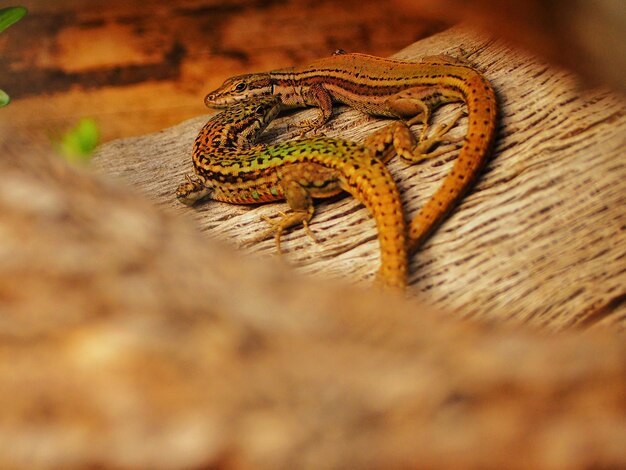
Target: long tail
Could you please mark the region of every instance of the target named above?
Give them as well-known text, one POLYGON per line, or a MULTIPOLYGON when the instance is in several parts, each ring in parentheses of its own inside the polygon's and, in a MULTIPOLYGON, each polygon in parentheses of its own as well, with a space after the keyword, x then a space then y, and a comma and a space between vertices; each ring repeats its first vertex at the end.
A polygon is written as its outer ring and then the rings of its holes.
POLYGON ((408 248, 410 252, 414 251, 438 225, 454 206, 471 184, 480 170, 490 150, 495 135, 497 106, 495 93, 490 83, 479 73, 468 67, 462 67, 464 72, 449 82, 446 86, 452 88, 463 97, 468 109, 468 129, 459 155, 453 167, 433 196, 423 207, 410 224, 408 248))
POLYGON ((382 160, 368 158, 358 163, 353 166, 353 171, 348 172, 343 189, 350 193, 364 204, 372 214, 376 222, 381 253, 381 265, 377 275, 377 280, 388 287, 404 289, 407 283, 407 252, 406 225, 400 195, 395 182, 382 160))

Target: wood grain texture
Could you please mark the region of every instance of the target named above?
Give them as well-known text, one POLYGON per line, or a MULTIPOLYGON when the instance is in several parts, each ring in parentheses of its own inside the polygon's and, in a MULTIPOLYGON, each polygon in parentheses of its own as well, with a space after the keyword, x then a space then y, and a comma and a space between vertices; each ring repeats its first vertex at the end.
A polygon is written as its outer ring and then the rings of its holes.
MULTIPOLYGON (((480 179, 454 213, 411 260, 409 292, 434 305, 469 317, 525 323, 553 330, 576 326, 611 325, 622 328, 626 321, 626 159, 626 122, 624 101, 606 90, 580 90, 574 77, 495 41, 490 41, 458 28, 424 40, 400 52, 397 57, 416 60, 423 56, 463 49, 493 83, 500 99, 500 125, 494 151, 480 179)), ((266 228, 260 217, 286 209, 284 203, 245 208, 210 201, 193 209, 180 206, 172 194, 185 173, 191 171, 190 150, 194 137, 208 117, 202 116, 156 134, 113 142, 102 147, 95 160, 99 172, 125 180, 159 204, 195 218, 207 235, 240 244, 266 228)), ((321 277, 370 282, 379 262, 375 227, 365 208, 348 197, 318 204, 311 228, 321 243, 315 244, 299 229, 284 237, 285 259, 300 270, 321 277)), ((449 170, 457 153, 453 152, 411 168, 396 159, 390 165, 404 198, 408 218, 415 214, 449 170)), ((345 110, 324 130, 327 135, 360 140, 386 122, 345 110)), ((276 121, 267 138, 288 139, 294 137, 293 123, 315 113, 310 110, 276 121)), ((272 255, 275 247, 270 239, 252 248, 259 255, 272 255)), ((436 122, 447 119, 456 109, 452 105, 436 114, 436 122)), ((452 132, 463 134, 464 121, 452 132)))

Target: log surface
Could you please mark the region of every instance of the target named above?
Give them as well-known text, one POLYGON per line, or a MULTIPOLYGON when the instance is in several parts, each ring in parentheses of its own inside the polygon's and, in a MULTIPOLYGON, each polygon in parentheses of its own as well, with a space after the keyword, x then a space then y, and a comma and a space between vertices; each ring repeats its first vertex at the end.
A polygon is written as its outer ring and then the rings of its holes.
MULTIPOLYGON (((502 44, 457 28, 417 43, 396 55, 413 61, 427 55, 464 51, 495 86, 499 97, 500 123, 495 148, 480 178, 457 209, 410 261, 410 293, 436 306, 470 317, 520 322, 556 330, 574 326, 613 325, 622 328, 626 321, 626 164, 626 108, 623 99, 603 89, 583 90, 572 76, 502 44)), ((255 207, 235 206, 211 201, 193 208, 182 207, 172 194, 185 173, 191 172, 190 149, 195 136, 208 117, 202 116, 156 134, 113 142, 102 147, 95 160, 100 172, 126 181, 163 206, 191 216, 208 235, 241 244, 267 228, 260 216, 275 216, 286 204, 271 204, 255 207)), ((370 282, 378 266, 378 246, 374 223, 364 206, 347 197, 318 203, 311 228, 321 243, 315 245, 303 230, 295 230, 283 238, 287 262, 318 277, 370 282)), ((456 156, 456 151, 412 167, 395 160, 389 165, 402 193, 408 218, 413 217, 448 173, 456 156)), ((324 131, 328 135, 359 140, 387 123, 343 108, 324 131)), ((309 110, 279 120, 269 129, 267 141, 294 138, 293 123, 315 114, 309 110)), ((273 239, 253 246, 252 251, 267 256, 275 253, 273 239)), ((437 123, 451 116, 456 106, 448 106, 434 116, 437 123)), ((451 132, 464 134, 466 118, 451 132)))

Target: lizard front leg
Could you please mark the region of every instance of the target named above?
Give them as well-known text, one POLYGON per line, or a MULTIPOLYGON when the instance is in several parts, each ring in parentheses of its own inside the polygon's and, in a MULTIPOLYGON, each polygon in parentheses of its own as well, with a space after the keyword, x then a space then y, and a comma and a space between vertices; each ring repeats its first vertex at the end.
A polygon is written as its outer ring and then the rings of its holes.
POLYGON ((317 108, 319 112, 318 117, 312 120, 304 120, 298 123, 298 125, 301 129, 300 137, 301 137, 311 131, 316 131, 319 129, 331 118, 333 107, 332 97, 328 91, 321 85, 314 85, 309 88, 304 97, 306 103, 317 108))
POLYGON ((264 240, 270 236, 274 235, 277 253, 282 256, 281 239, 282 233, 292 227, 302 224, 307 234, 317 243, 317 240, 310 229, 309 222, 314 214, 314 207, 311 202, 311 205, 303 209, 293 210, 289 213, 279 212, 280 219, 277 221, 272 220, 264 215, 263 220, 267 222, 271 227, 263 233, 246 244, 251 245, 259 241, 264 240))
POLYGON ((179 201, 187 205, 192 205, 208 196, 212 190, 206 187, 204 179, 196 174, 192 175, 184 175, 187 181, 179 185, 176 191, 176 196, 179 201))
POLYGON ((314 214, 313 198, 327 198, 335 195, 342 191, 339 180, 339 176, 335 170, 313 163, 299 163, 285 166, 278 170, 279 185, 286 201, 291 209, 289 213, 281 213, 279 221, 264 219, 273 226, 250 243, 266 239, 270 235, 274 234, 278 252, 281 253, 280 239, 283 232, 297 225, 302 224, 310 238, 317 242, 309 227, 309 222, 314 214))
POLYGON ((253 244, 274 235, 276 247, 278 254, 282 255, 281 244, 281 239, 282 233, 292 227, 302 224, 310 237, 315 241, 315 238, 310 230, 308 223, 314 215, 314 208, 311 195, 308 190, 297 181, 293 172, 287 171, 282 176, 279 183, 281 190, 291 210, 289 213, 279 212, 280 217, 277 222, 266 217, 263 218, 271 227, 260 235, 246 244, 253 244))

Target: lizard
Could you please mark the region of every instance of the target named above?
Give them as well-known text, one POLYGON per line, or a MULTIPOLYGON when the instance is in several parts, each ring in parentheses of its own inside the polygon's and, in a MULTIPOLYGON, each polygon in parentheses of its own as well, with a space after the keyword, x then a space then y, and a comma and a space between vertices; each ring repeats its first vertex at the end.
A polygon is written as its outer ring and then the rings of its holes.
POLYGON ((427 137, 428 124, 433 110, 444 103, 465 102, 468 110, 468 128, 460 152, 452 169, 440 186, 412 220, 408 232, 409 251, 414 251, 441 222, 475 179, 492 145, 496 129, 496 96, 491 83, 465 60, 443 55, 424 57, 420 63, 384 58, 338 50, 334 55, 315 61, 309 65, 236 76, 228 79, 217 89, 205 95, 205 106, 219 109, 244 99, 273 94, 280 97, 285 109, 311 106, 319 108, 318 118, 300 123, 304 132, 318 129, 331 118, 334 103, 345 104, 368 114, 399 119, 387 127, 386 138, 378 138, 365 144, 383 146, 393 141, 397 153, 403 160, 413 163, 439 155, 449 149, 450 145, 432 150, 439 142, 454 141, 444 136, 460 117, 460 113, 450 122, 435 129, 432 136, 427 137), (408 127, 419 122, 424 126, 417 142, 408 127))
POLYGON ((258 239, 265 238, 273 233, 280 254, 280 235, 288 228, 302 223, 309 234, 308 223, 314 215, 313 198, 328 198, 345 190, 364 204, 372 214, 376 222, 381 253, 381 265, 376 278, 385 286, 402 289, 406 286, 407 268, 406 226, 398 189, 385 164, 389 154, 389 145, 383 145, 372 150, 350 141, 320 137, 266 145, 256 143, 257 138, 281 109, 280 98, 270 95, 238 103, 211 118, 198 134, 191 152, 195 175, 186 175, 186 181, 177 187, 176 196, 180 202, 191 205, 205 198, 237 204, 254 204, 282 200, 286 200, 291 210, 258 239))

